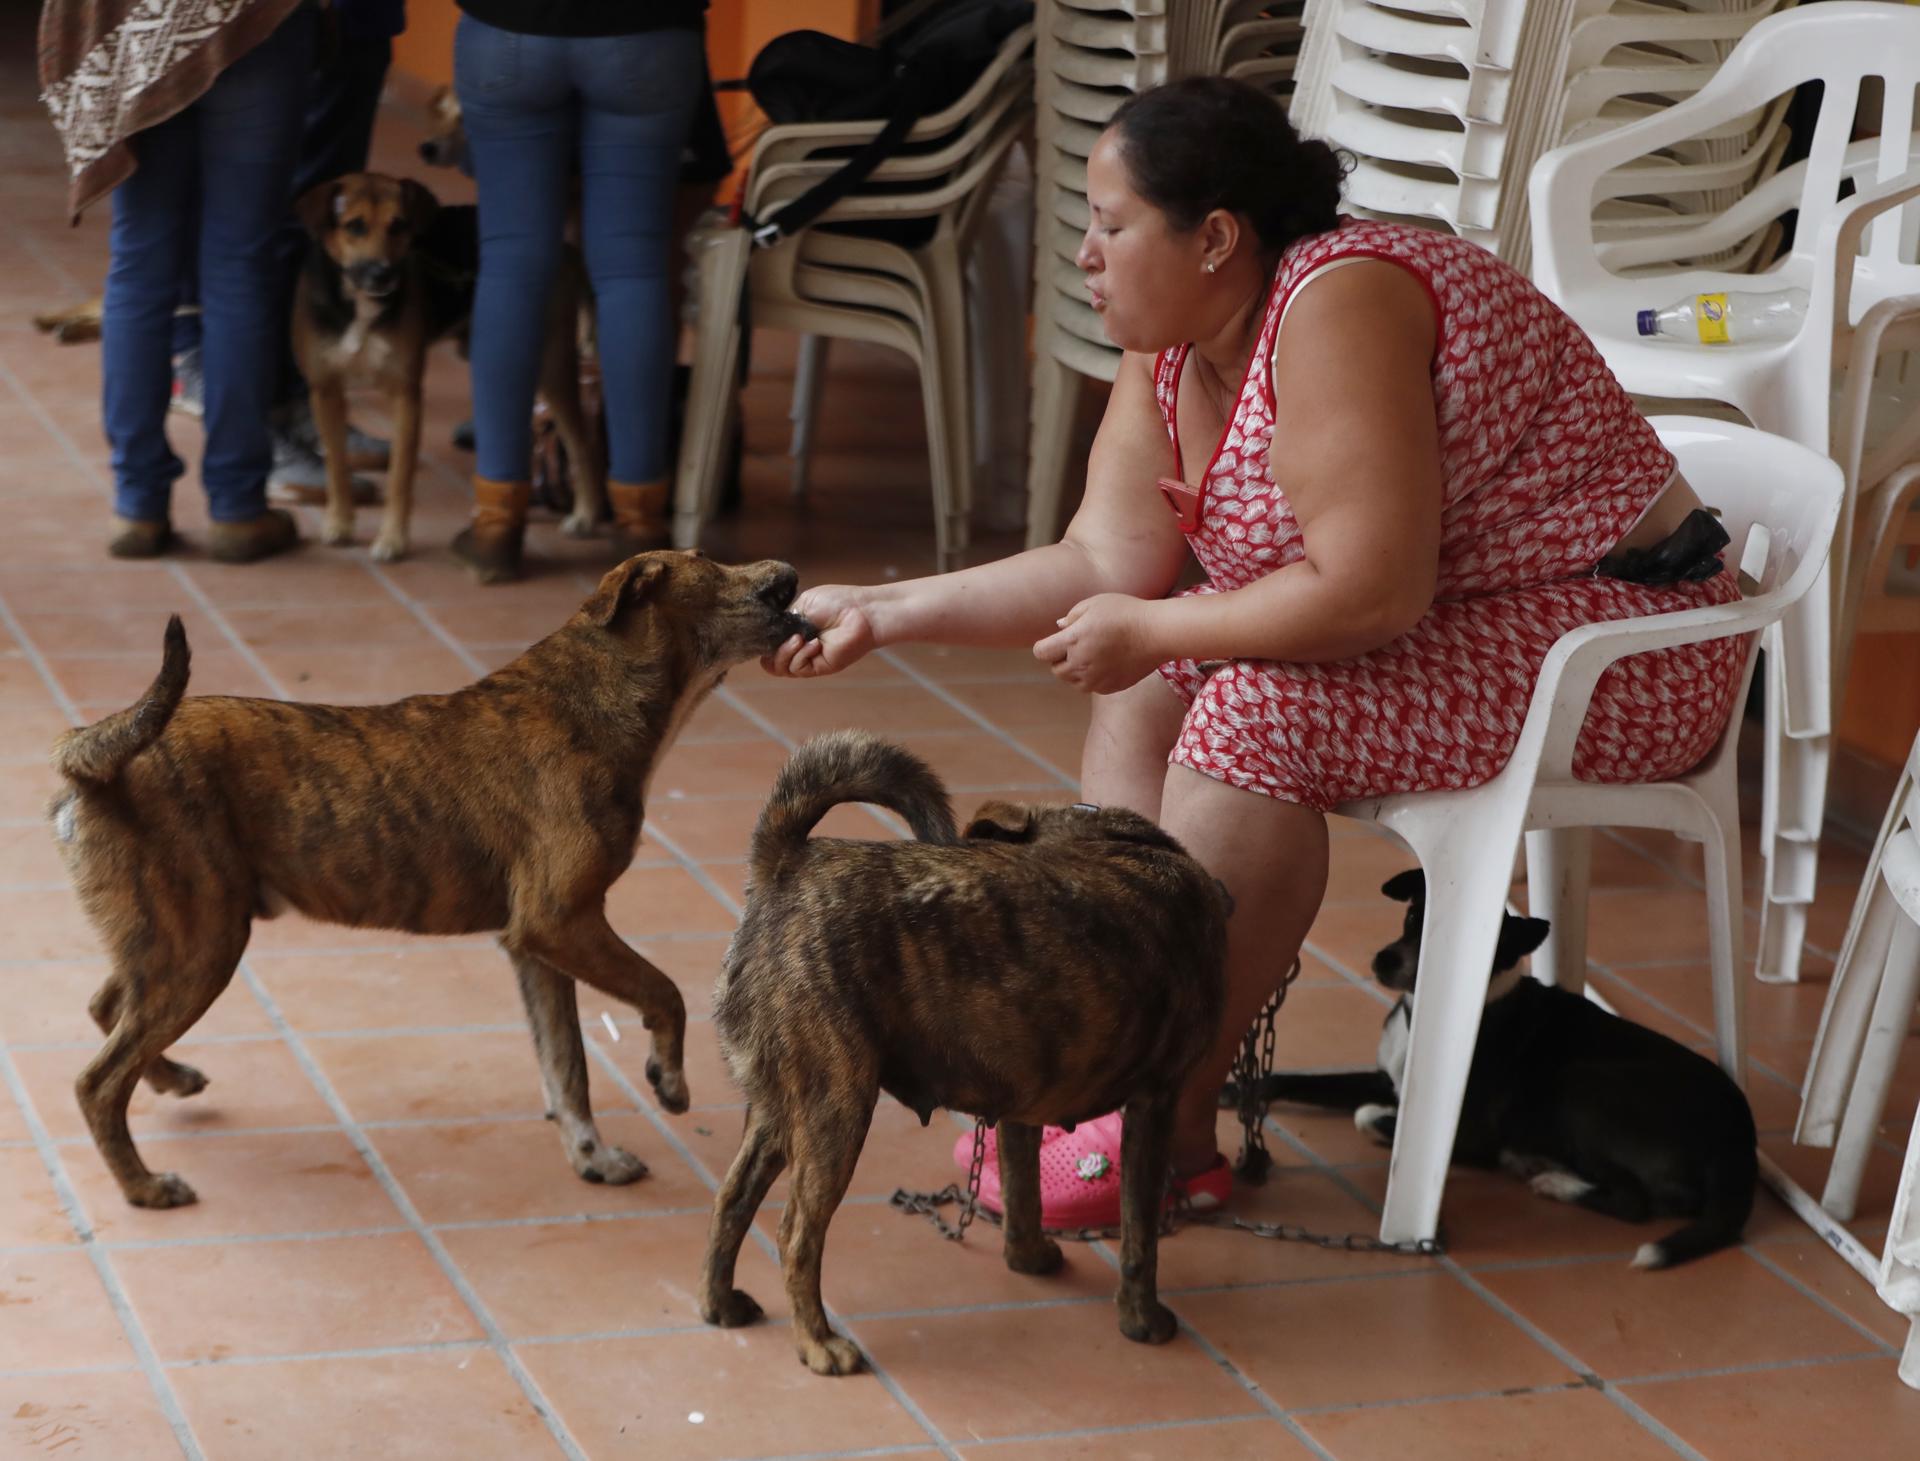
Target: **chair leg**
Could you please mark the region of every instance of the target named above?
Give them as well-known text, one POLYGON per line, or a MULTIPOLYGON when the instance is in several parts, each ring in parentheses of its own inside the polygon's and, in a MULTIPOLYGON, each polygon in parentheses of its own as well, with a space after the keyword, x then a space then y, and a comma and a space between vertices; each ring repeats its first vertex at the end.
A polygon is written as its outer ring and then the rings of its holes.
POLYGON ((1437 849, 1421 849, 1428 890, 1414 1012, 1381 1227, 1384 1242, 1413 1241, 1434 1236, 1504 908, 1513 840, 1488 836, 1474 841, 1462 836, 1437 849), (1498 856, 1492 849, 1497 841, 1505 841, 1506 853, 1498 856))
POLYGON ((1900 916, 1896 906, 1870 869, 1866 904, 1835 968, 1803 1085, 1801 1109, 1794 1135, 1795 1143, 1817 1147, 1834 1145, 1848 1102, 1887 963, 1895 920, 1900 916))
POLYGON ((1743 872, 1737 794, 1729 764, 1726 791, 1709 810, 1713 828, 1703 838, 1704 870, 1708 908, 1710 971, 1718 1059, 1724 1071, 1744 1090, 1747 1084, 1746 1019, 1747 990, 1743 960, 1743 872))
POLYGON ((1889 950, 1856 1075, 1846 1106, 1821 1206, 1844 1221, 1854 1215, 1858 1192, 1892 1079, 1920 993, 1920 927, 1904 916, 1896 916, 1889 944, 1889 950))
POLYGON ((1803 953, 1807 908, 1814 898, 1820 818, 1824 799, 1824 756, 1819 757, 1822 783, 1817 792, 1808 786, 1814 770, 1805 751, 1809 744, 1787 734, 1787 687, 1778 636, 1770 634, 1765 699, 1765 746, 1763 764, 1762 852, 1765 859, 1765 880, 1757 977, 1768 983, 1797 983, 1803 953))
POLYGON ((1534 917, 1547 919, 1550 925, 1549 936, 1531 959, 1535 976, 1546 983, 1578 993, 1584 990, 1588 946, 1587 923, 1593 833, 1589 827, 1532 830, 1525 835, 1529 911, 1534 917))
POLYGON ((943 573, 957 567, 965 536, 956 533, 956 520, 965 521, 957 505, 954 466, 954 446, 945 375, 939 343, 932 339, 924 339, 919 361, 929 454, 931 491, 934 512, 936 571, 943 573))
POLYGON ((810 451, 818 414, 821 377, 825 365, 828 337, 815 334, 801 335, 797 348, 793 390, 789 411, 791 430, 790 444, 791 496, 797 500, 806 496, 810 451))
POLYGON ((727 423, 736 404, 735 379, 741 341, 738 306, 747 282, 750 242, 745 230, 733 229, 694 243, 699 269, 699 300, 693 364, 676 473, 674 539, 676 547, 693 548, 717 505, 720 460, 727 423))
POLYGON ((1079 376, 1043 347, 1036 352, 1032 369, 1031 423, 1029 444, 1027 548, 1037 548, 1057 541, 1060 531, 1060 504, 1079 393, 1079 376))

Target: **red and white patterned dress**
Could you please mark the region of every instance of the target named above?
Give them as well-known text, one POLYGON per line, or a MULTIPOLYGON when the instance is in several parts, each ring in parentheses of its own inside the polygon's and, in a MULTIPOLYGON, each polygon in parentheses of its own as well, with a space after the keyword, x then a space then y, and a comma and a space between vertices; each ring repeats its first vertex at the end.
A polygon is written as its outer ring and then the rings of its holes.
MULTIPOLYGON (((1673 460, 1581 330, 1517 272, 1477 246, 1447 235, 1388 223, 1349 221, 1336 230, 1299 241, 1283 253, 1245 383, 1204 479, 1199 525, 1186 536, 1210 582, 1191 592, 1234 591, 1305 556, 1301 530, 1268 465, 1274 425, 1271 361, 1282 314, 1294 292, 1313 272, 1338 259, 1386 259, 1421 279, 1435 302, 1437 335, 1432 376, 1444 487, 1437 600, 1410 632, 1366 656, 1329 663, 1171 661, 1160 672, 1190 706, 1170 761, 1229 784, 1320 810, 1384 794, 1481 785, 1510 758, 1545 654, 1565 631, 1583 624, 1690 608, 1737 598, 1732 575, 1658 588, 1592 575, 1595 566, 1633 526, 1672 476, 1673 460)), ((1686 772, 1712 749, 1733 710, 1745 641, 1728 639, 1634 656, 1615 664, 1600 681, 1575 751, 1575 773, 1584 780, 1632 783, 1686 772)), ((1155 390, 1181 469, 1175 403, 1189 345, 1155 359, 1155 390)))

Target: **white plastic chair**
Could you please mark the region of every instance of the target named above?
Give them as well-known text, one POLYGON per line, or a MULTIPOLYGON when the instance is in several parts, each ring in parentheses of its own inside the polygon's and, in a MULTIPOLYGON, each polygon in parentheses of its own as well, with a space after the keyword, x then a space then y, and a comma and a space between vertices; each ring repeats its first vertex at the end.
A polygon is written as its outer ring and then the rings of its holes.
MULTIPOLYGON (((1916 739, 1870 858, 1829 992, 1803 1088, 1802 1106, 1793 1139, 1801 1144, 1836 1148, 1820 1206, 1843 1222, 1853 1219, 1867 1161, 1920 994, 1920 739, 1916 739)), ((1920 1118, 1911 1131, 1876 1283, 1880 1298, 1911 1321, 1898 1375, 1906 1384, 1920 1388, 1920 1118)))
POLYGON ((1704 844, 1717 1050, 1722 1067, 1745 1084, 1743 985, 1739 978, 1742 897, 1735 749, 1740 718, 1734 715, 1713 752, 1693 771, 1666 783, 1615 785, 1579 781, 1572 774, 1572 755, 1595 687, 1608 666, 1631 654, 1761 631, 1811 589, 1827 556, 1843 493, 1839 469, 1824 456, 1772 435, 1704 418, 1668 417, 1654 423, 1702 502, 1720 513, 1753 591, 1738 602, 1648 618, 1584 626, 1562 636, 1547 656, 1511 759, 1497 776, 1476 789, 1385 797, 1340 807, 1339 814, 1378 823, 1409 844, 1426 873, 1427 897, 1417 999, 1381 1230, 1384 1241, 1433 1237, 1512 869, 1513 851, 1526 836, 1531 911, 1554 922, 1553 938, 1534 960, 1539 976, 1576 990, 1584 982, 1587 830, 1598 825, 1666 829, 1704 844))
MULTIPOLYGON (((1885 299, 1920 293, 1920 269, 1912 244, 1920 185, 1908 177, 1914 145, 1914 96, 1920 81, 1920 9, 1856 0, 1834 0, 1768 17, 1753 27, 1711 81, 1693 96, 1656 115, 1548 153, 1534 170, 1531 186, 1535 280, 1587 330, 1627 389, 1649 397, 1726 401, 1753 423, 1822 451, 1834 451, 1830 398, 1832 368, 1867 311, 1885 299), (1822 82, 1821 108, 1797 199, 1794 251, 1762 276, 1703 269, 1620 272, 1635 254, 1598 243, 1592 219, 1596 188, 1607 171, 1741 117, 1798 85, 1822 82), (1709 347, 1638 338, 1634 312, 1701 291, 1780 290, 1807 289, 1812 300, 1799 334, 1786 342, 1709 347), (1885 78, 1880 138, 1861 147, 1850 143, 1862 81, 1885 78), (1841 181, 1851 174, 1862 190, 1841 202, 1841 181)), ((1771 636, 1780 652, 1770 656, 1767 792, 1761 820, 1767 871, 1759 968, 1764 979, 1796 979, 1816 871, 1834 693, 1831 589, 1824 583, 1771 636)), ((1744 233, 1759 221, 1756 207, 1735 206, 1724 223, 1702 227, 1699 242, 1726 237, 1736 213, 1744 233)), ((1684 234, 1658 245, 1687 256, 1684 234)))
POLYGON ((1844 1221, 1853 1219, 1864 1169, 1886 1101, 1891 1080, 1920 992, 1920 859, 1920 741, 1915 740, 1872 851, 1829 990, 1804 1081, 1794 1140, 1802 1145, 1836 1148, 1820 1206, 1844 1221))

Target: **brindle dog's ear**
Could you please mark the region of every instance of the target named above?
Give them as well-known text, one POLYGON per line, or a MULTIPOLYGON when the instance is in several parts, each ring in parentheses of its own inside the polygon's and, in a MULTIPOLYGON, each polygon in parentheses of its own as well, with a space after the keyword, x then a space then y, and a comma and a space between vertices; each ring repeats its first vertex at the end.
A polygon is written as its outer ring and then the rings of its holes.
POLYGON ((436 197, 430 189, 412 178, 400 180, 402 205, 415 237, 420 236, 430 225, 440 206, 436 197))
POLYGON ((964 838, 1019 843, 1032 842, 1036 820, 1031 810, 995 800, 982 804, 965 830, 964 838))
POLYGON ((646 598, 656 587, 667 571, 665 564, 657 557, 639 555, 625 561, 604 575, 596 590, 582 608, 590 620, 601 628, 610 628, 623 609, 646 598))
POLYGON ((336 205, 341 189, 341 179, 333 179, 315 186, 302 195, 295 204, 296 215, 305 229, 315 237, 320 237, 332 226, 336 205))
POLYGON ((1416 868, 1399 873, 1382 885, 1381 892, 1386 896, 1397 901, 1410 902, 1424 894, 1424 872, 1416 868))

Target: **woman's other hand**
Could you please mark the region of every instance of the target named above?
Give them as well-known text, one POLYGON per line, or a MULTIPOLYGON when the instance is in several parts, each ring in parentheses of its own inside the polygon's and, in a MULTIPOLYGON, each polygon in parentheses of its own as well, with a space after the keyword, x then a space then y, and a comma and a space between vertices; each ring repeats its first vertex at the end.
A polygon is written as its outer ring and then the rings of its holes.
POLYGON ((1153 605, 1148 601, 1118 593, 1105 593, 1080 601, 1060 621, 1060 631, 1037 642, 1032 650, 1036 658, 1049 665, 1057 678, 1088 693, 1108 694, 1131 687, 1156 668, 1165 657, 1147 632, 1147 620, 1153 605))
POLYGON ((866 590, 853 586, 827 585, 803 590, 791 607, 791 612, 807 620, 818 632, 813 640, 794 635, 760 663, 767 672, 782 677, 818 677, 833 674, 848 667, 877 647, 872 624, 863 601, 866 590))

